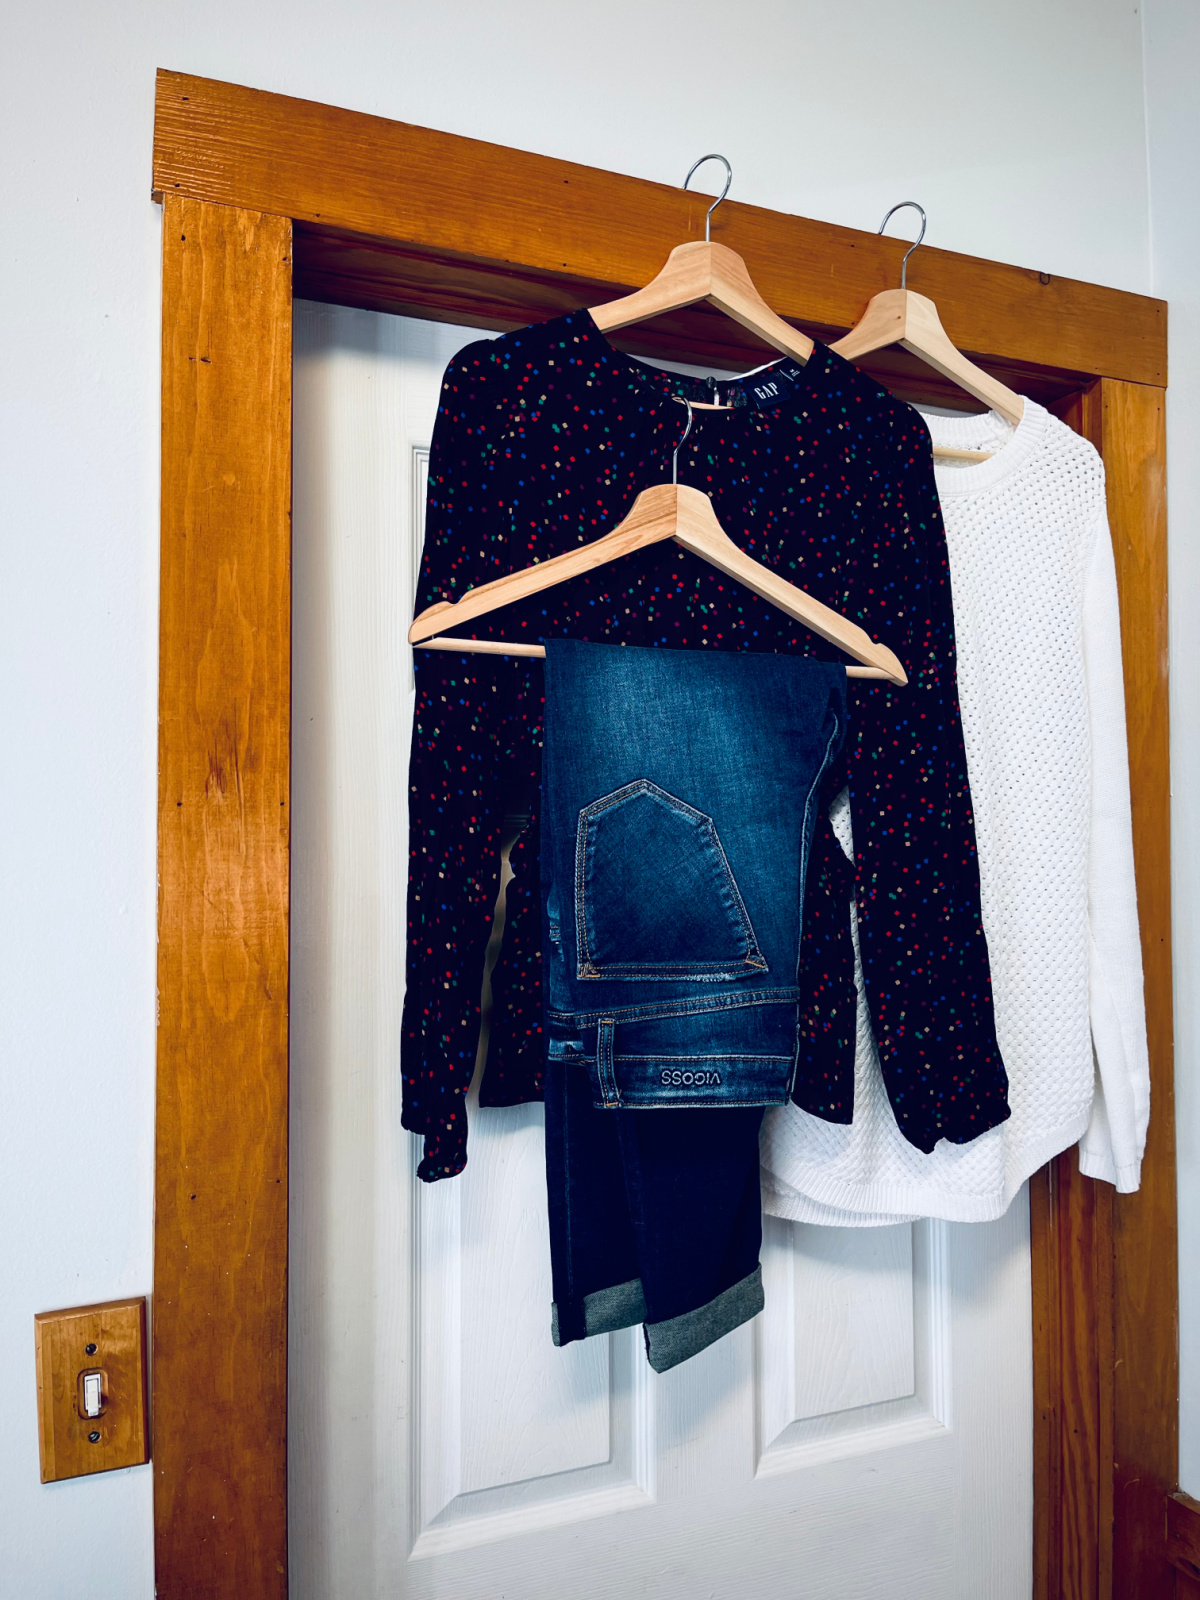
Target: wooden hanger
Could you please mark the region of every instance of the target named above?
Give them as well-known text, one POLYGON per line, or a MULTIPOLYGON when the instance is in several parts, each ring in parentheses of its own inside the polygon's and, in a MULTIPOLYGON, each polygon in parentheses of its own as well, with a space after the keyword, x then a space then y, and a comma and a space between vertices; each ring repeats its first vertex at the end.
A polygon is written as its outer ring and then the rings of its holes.
MULTIPOLYGON (((1015 426, 1024 411, 1024 399, 973 363, 952 344, 942 325, 934 301, 906 288, 907 260, 924 239, 927 215, 918 203, 906 200, 891 208, 878 230, 881 234, 895 211, 909 206, 919 211, 922 221, 920 234, 903 258, 900 289, 880 292, 871 299, 859 323, 830 348, 850 361, 898 343, 1015 426)), ((992 452, 934 447, 934 459, 973 462, 990 459, 992 452)))
MULTIPOLYGON (((726 196, 732 180, 731 166, 724 156, 715 153, 701 157, 690 170, 683 185, 685 190, 698 166, 711 158, 723 162, 727 173, 725 186, 706 214, 705 239, 675 246, 661 270, 648 284, 630 294, 589 310, 598 329, 605 333, 707 300, 778 351, 805 363, 814 351, 813 341, 780 318, 762 299, 741 256, 727 247, 710 241, 711 215, 726 196)), ((696 403, 703 409, 723 409, 703 403, 696 403)))
MULTIPOLYGON (((531 596, 631 552, 668 539, 676 541, 854 658, 863 665, 846 669, 851 676, 886 680, 901 686, 908 681, 903 667, 892 651, 871 639, 864 630, 768 569, 741 550, 721 528, 708 494, 675 481, 642 490, 624 521, 602 538, 468 591, 458 602, 436 602, 417 617, 407 633, 410 643, 426 648, 467 653, 545 656, 544 646, 441 637, 441 631, 531 596)), ((688 425, 679 444, 684 443, 692 423, 690 403, 688 425)))
MULTIPOLYGON (((894 652, 870 639, 864 630, 778 576, 741 550, 722 529, 707 494, 676 482, 678 445, 671 483, 644 489, 621 524, 602 538, 468 591, 458 602, 438 602, 417 616, 408 633, 410 643, 424 648, 469 653, 545 656, 543 645, 445 637, 442 630, 526 598, 640 548, 672 538, 863 664, 847 669, 849 675, 906 684, 907 676, 894 652)), ((803 362, 813 353, 813 343, 777 316, 760 296, 740 255, 710 240, 711 214, 726 196, 732 179, 731 164, 721 155, 707 155, 695 163, 685 178, 684 189, 703 160, 720 159, 727 174, 724 188, 706 214, 706 239, 678 246, 655 278, 646 287, 590 312, 602 333, 707 299, 777 349, 803 362)), ((688 422, 680 446, 691 430, 693 409, 724 409, 699 402, 687 402, 688 422)))
MULTIPOLYGON (((602 538, 468 591, 458 602, 437 602, 418 615, 408 632, 409 643, 425 648, 463 653, 545 656, 543 645, 445 637, 441 631, 533 595, 633 551, 671 538, 861 663, 846 670, 849 676, 886 680, 902 687, 908 681, 903 667, 891 649, 872 640, 863 629, 783 579, 742 551, 722 529, 707 494, 676 482, 678 451, 691 429, 694 409, 725 409, 700 402, 686 402, 689 421, 674 455, 672 482, 641 491, 624 521, 602 538)), ((803 362, 813 353, 813 342, 779 318, 760 296, 740 255, 710 240, 711 216, 728 191, 733 173, 725 156, 707 155, 695 163, 685 178, 684 189, 699 165, 710 158, 720 160, 726 168, 726 184, 706 214, 706 239, 676 247, 650 285, 590 312, 602 333, 707 299, 777 349, 803 362)))

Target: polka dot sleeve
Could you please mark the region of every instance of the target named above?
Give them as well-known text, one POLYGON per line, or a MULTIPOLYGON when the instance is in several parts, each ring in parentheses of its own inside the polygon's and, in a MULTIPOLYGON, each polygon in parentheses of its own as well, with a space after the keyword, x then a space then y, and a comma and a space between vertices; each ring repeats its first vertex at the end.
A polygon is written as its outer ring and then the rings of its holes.
MULTIPOLYGON (((407 931, 407 978, 402 1040, 403 1126, 426 1137, 418 1176, 427 1181, 455 1175, 466 1164, 466 1100, 478 1047, 482 966, 499 885, 499 855, 514 665, 509 659, 414 651, 416 699, 409 782, 410 866, 407 931)), ((478 581, 486 542, 506 502, 503 462, 488 424, 487 345, 464 350, 447 371, 431 448, 424 551, 418 610, 440 600, 451 601, 478 581)))
MULTIPOLYGON (((834 785, 848 784, 855 851, 853 883, 866 996, 892 1109, 904 1138, 927 1153, 942 1139, 962 1144, 1008 1118, 1007 1079, 995 1035, 990 969, 981 915, 978 860, 958 695, 949 562, 927 431, 918 413, 907 408, 899 415, 877 417, 876 439, 853 508, 845 543, 861 571, 854 587, 866 604, 856 620, 871 628, 868 608, 907 668, 908 686, 858 684, 852 691, 850 741, 834 785)), ((845 980, 853 959, 847 913, 850 885, 844 856, 824 818, 810 872, 801 973, 808 997, 801 1018, 801 1058, 793 1101, 827 1121, 852 1121, 855 1042, 854 990, 845 980)))

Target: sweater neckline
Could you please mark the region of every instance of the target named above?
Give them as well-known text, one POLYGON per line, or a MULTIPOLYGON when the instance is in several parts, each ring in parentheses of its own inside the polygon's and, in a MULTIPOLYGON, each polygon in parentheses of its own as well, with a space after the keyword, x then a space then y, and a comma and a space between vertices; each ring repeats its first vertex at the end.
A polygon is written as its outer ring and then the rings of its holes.
POLYGON ((1025 467, 1044 437, 1049 415, 1045 408, 1026 397, 1021 418, 1015 427, 994 410, 983 413, 949 416, 918 408, 936 446, 958 449, 986 449, 994 451, 989 460, 960 466, 934 462, 935 479, 940 499, 959 498, 987 492, 1025 467))

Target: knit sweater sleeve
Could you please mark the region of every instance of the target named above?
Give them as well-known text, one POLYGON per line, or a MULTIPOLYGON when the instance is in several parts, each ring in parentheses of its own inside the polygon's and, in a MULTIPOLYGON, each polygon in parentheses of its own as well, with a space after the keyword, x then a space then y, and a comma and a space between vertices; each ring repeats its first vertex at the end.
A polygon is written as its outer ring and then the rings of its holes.
MULTIPOLYGON (((416 694, 409 777, 409 852, 407 975, 402 1032, 403 1126, 424 1136, 424 1155, 417 1172, 426 1182, 456 1174, 466 1163, 466 1100, 478 1049, 483 962, 498 893, 504 769, 510 740, 514 663, 493 657, 419 651, 414 651, 416 694)), ((425 541, 416 609, 454 599, 487 577, 487 531, 506 515, 505 460, 497 418, 503 414, 503 374, 484 342, 462 350, 446 371, 431 447, 425 541)))
POLYGON ((928 1152, 942 1139, 964 1143, 1008 1118, 1007 1081, 996 1038, 988 952, 982 921, 977 850, 957 687, 955 638, 948 552, 934 476, 930 436, 916 412, 895 424, 890 454, 864 484, 860 514, 874 537, 861 543, 871 551, 872 569, 858 581, 868 603, 861 620, 896 651, 909 674, 907 687, 863 687, 855 694, 848 768, 856 855, 856 896, 863 974, 882 1070, 897 1123, 908 1142, 928 1152))
POLYGON ((1137 1190, 1148 1124, 1150 1088, 1142 967, 1135 882, 1119 613, 1114 559, 1107 521, 1102 511, 1092 536, 1084 590, 1083 641, 1091 754, 1091 805, 1088 868, 1089 980, 1091 1023, 1096 1075, 1092 1115, 1080 1147, 1080 1168, 1086 1175, 1113 1183, 1121 1193, 1137 1190))

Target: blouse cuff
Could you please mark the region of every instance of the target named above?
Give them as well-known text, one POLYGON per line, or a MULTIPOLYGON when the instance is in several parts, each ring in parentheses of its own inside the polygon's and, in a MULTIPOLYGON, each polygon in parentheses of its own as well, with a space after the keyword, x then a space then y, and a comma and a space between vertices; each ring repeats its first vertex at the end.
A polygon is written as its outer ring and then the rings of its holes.
POLYGON ((428 1183, 455 1176, 462 1171, 466 1164, 466 1131, 457 1129, 441 1130, 425 1134, 423 1157, 418 1167, 418 1178, 428 1183))

